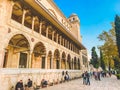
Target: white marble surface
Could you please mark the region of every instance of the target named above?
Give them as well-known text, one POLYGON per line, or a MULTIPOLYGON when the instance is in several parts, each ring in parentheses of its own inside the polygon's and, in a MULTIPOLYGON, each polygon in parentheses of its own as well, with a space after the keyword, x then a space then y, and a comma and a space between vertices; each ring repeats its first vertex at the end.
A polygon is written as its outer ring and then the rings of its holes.
POLYGON ((41 89, 42 90, 120 90, 120 80, 117 80, 115 76, 110 77, 102 78, 101 81, 96 81, 93 79, 91 79, 91 85, 90 86, 88 85, 83 85, 82 83, 82 79, 75 80, 68 82, 56 85, 41 89))

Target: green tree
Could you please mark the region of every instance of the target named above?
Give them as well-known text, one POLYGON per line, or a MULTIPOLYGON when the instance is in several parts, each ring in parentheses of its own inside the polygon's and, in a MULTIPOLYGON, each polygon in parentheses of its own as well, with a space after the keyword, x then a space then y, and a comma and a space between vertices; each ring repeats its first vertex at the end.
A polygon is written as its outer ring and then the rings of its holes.
POLYGON ((99 63, 98 56, 95 49, 97 48, 93 47, 91 51, 92 51, 91 56, 92 56, 91 60, 91 64, 95 67, 93 68, 98 68, 99 67, 99 63))
POLYGON ((115 28, 113 22, 112 24, 112 30, 111 28, 108 32, 104 31, 103 30, 102 35, 101 33, 98 37, 99 40, 104 41, 104 44, 103 45, 99 47, 102 51, 104 60, 107 67, 108 66, 110 71, 111 68, 114 68, 114 58, 117 57, 118 57, 118 55, 116 43, 115 28))
POLYGON ((119 54, 119 58, 120 56, 120 18, 117 14, 116 16, 115 19, 115 27, 116 37, 116 41, 119 54))
POLYGON ((100 50, 100 65, 103 70, 107 70, 106 69, 105 63, 103 55, 101 48, 100 50))
POLYGON ((116 57, 114 59, 115 70, 116 69, 120 70, 120 58, 116 57))

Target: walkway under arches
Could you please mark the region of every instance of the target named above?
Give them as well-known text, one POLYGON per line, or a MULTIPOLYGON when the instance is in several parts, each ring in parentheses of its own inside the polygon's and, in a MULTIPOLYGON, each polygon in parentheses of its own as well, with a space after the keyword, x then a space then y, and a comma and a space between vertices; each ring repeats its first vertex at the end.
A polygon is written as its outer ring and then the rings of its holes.
POLYGON ((46 49, 43 43, 42 42, 38 42, 34 47, 32 55, 32 68, 40 68, 45 69, 45 60, 46 56, 45 58, 46 54, 46 49))
POLYGON ((25 68, 29 67, 29 59, 28 61, 29 56, 28 58, 30 50, 30 45, 28 41, 24 35, 20 34, 17 34, 13 36, 10 40, 7 47, 5 48, 6 52, 5 50, 4 62, 3 67, 6 68, 25 68))

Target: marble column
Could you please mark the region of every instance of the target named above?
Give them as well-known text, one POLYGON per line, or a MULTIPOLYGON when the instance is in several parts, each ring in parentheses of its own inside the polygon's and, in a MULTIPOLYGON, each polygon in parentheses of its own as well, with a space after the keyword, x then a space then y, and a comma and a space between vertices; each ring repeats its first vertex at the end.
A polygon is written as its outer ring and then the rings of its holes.
POLYGON ((57 32, 56 43, 58 43, 58 36, 59 36, 57 32))
POLYGON ((53 31, 52 34, 52 39, 54 42, 54 35, 55 31, 53 31))
POLYGON ((48 39, 48 34, 49 26, 47 26, 46 31, 46 36, 48 39))
POLYGON ((62 39, 61 41, 62 37, 63 36, 60 36, 60 46, 61 44, 62 39))
POLYGON ((54 66, 53 55, 51 57, 51 69, 54 69, 54 66))
POLYGON ((47 57, 47 53, 45 56, 45 69, 47 69, 47 64, 48 60, 47 57))
POLYGON ((41 36, 42 25, 42 21, 40 22, 39 31, 39 32, 41 36))
POLYGON ((32 68, 32 51, 30 51, 29 54, 29 62, 28 65, 29 63, 28 68, 32 68))
POLYGON ((12 1, 10 3, 11 6, 9 8, 10 14, 9 12, 8 20, 11 20, 13 9, 13 7, 15 3, 12 1))
POLYGON ((33 15, 32 22, 32 34, 34 30, 34 29, 35 17, 33 15))
POLYGON ((25 17, 26 12, 27 14, 27 10, 23 10, 22 21, 22 25, 24 25, 25 17))

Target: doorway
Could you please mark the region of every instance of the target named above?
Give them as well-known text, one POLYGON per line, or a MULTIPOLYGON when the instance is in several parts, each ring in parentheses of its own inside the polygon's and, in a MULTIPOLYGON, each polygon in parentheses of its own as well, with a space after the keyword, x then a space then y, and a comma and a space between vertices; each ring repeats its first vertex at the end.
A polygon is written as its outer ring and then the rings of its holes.
POLYGON ((27 66, 27 53, 20 53, 20 57, 19 64, 19 68, 26 68, 27 66))

